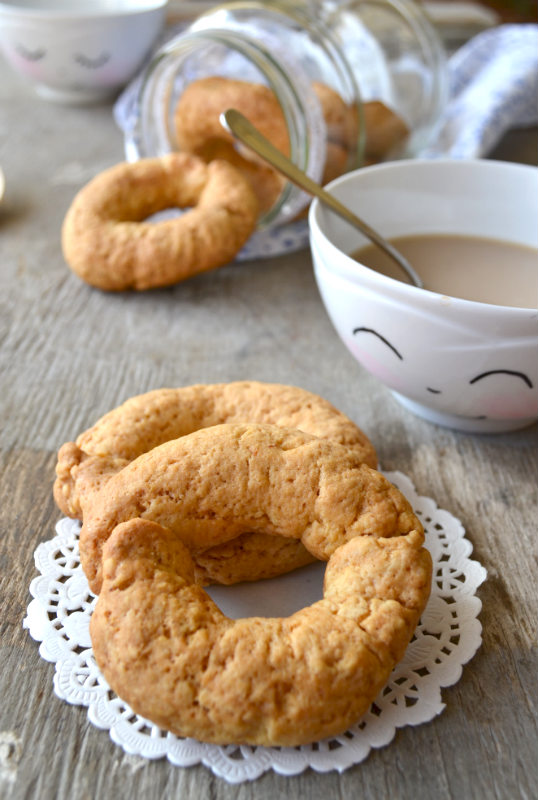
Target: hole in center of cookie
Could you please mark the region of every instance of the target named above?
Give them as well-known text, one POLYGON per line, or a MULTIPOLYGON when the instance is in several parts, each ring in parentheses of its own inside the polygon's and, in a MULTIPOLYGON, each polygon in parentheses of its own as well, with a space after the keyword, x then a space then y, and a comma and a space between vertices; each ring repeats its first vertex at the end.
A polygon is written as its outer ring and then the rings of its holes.
POLYGON ((318 562, 311 564, 279 577, 252 582, 246 582, 229 586, 215 585, 205 589, 224 614, 233 619, 255 616, 266 617, 286 617, 321 599, 323 595, 323 580, 326 564, 318 562))
POLYGON ((153 213, 143 221, 150 223, 156 223, 177 218, 190 209, 181 209, 176 207, 172 207, 153 213))

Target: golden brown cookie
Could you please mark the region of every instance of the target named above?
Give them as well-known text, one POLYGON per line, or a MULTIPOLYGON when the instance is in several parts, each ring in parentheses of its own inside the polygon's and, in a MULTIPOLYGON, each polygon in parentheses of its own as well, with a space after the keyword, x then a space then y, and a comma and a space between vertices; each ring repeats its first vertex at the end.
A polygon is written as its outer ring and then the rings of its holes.
MULTIPOLYGON (((220 114, 230 108, 236 109, 246 116, 275 147, 287 155, 289 154, 289 140, 287 124, 283 111, 277 98, 272 89, 262 84, 216 76, 194 80, 183 91, 176 106, 174 117, 176 139, 179 149, 195 154, 209 142, 218 139, 233 143, 233 136, 220 124, 220 114)), ((253 159, 258 160, 258 156, 252 155, 253 159)))
POLYGON ((184 153, 176 153, 159 158, 147 158, 134 163, 122 163, 102 172, 79 191, 65 217, 62 230, 62 245, 65 259, 73 271, 89 284, 101 289, 115 291, 130 289, 140 290, 171 285, 199 273, 216 268, 232 260, 255 229, 259 211, 257 201, 249 182, 229 162, 216 160, 207 165, 201 158, 184 153), (143 221, 154 213, 176 207, 188 210, 179 217, 152 223, 143 221))
MULTIPOLYGON (((353 449, 360 459, 374 468, 378 462, 374 448, 364 433, 347 417, 321 397, 296 387, 251 381, 156 390, 133 398, 104 416, 91 428, 79 436, 76 442, 66 442, 59 451, 54 496, 61 510, 70 516, 82 518, 85 501, 117 472, 139 455, 164 442, 206 427, 227 422, 262 422, 298 428, 323 438, 330 438, 353 449)), ((217 545, 197 554, 197 580, 204 585, 214 582, 226 584, 271 577, 307 564, 314 559, 299 541, 273 537, 263 533, 245 533, 229 543, 217 545)))
MULTIPOLYGON (((220 123, 220 115, 229 108, 237 109, 252 122, 255 126, 276 148, 289 156, 289 138, 286 120, 277 97, 269 87, 256 83, 215 76, 194 81, 186 87, 177 104, 174 115, 176 143, 180 151, 196 154, 208 162, 215 158, 226 159, 236 167, 251 184, 262 213, 274 206, 286 183, 280 174, 270 167, 248 148, 242 147, 220 123)), ((327 127, 327 150, 322 182, 326 183, 356 165, 358 130, 357 107, 348 105, 334 89, 321 82, 313 82, 312 87, 318 99, 327 127)))
POLYGON ((401 150, 409 136, 409 129, 403 119, 380 101, 370 101, 363 104, 363 116, 365 131, 365 158, 368 163, 375 163, 387 158, 401 150))
POLYGON ((68 442, 59 450, 54 495, 59 508, 69 516, 83 518, 84 495, 90 494, 127 463, 156 446, 199 429, 227 422, 258 422, 296 428, 323 438, 329 438, 354 449, 363 461, 373 467, 378 464, 375 449, 365 434, 346 416, 322 397, 297 387, 256 381, 238 381, 218 384, 199 384, 185 387, 157 389, 131 398, 99 419, 93 426, 78 436, 75 442, 68 442))
POLYGON ((222 545, 248 532, 301 540, 314 557, 326 560, 345 528, 349 537, 359 535, 391 536, 408 532, 420 525, 404 497, 378 472, 365 465, 360 457, 349 448, 296 430, 273 425, 224 424, 202 429, 154 448, 136 459, 111 478, 100 491, 90 496, 84 507, 84 518, 80 538, 81 562, 93 592, 101 591, 101 547, 117 525, 134 517, 152 520, 174 531, 196 558, 197 554, 217 545, 222 545))
POLYGON ((175 734, 213 743, 294 746, 342 733, 366 711, 402 657, 427 600, 431 582, 431 560, 423 545, 423 530, 404 497, 378 473, 359 463, 347 448, 295 431, 269 426, 225 425, 200 431, 161 446, 129 465, 109 482, 85 527, 85 546, 104 544, 102 568, 103 585, 91 622, 91 639, 96 660, 111 688, 139 714, 175 734), (300 538, 316 557, 327 559, 323 599, 287 618, 246 618, 235 621, 224 616, 205 592, 194 583, 193 547, 200 541, 219 543, 241 530, 255 528, 275 535, 300 538), (189 464, 187 473, 177 467, 180 462, 189 464))
POLYGON ((260 212, 264 213, 273 207, 285 184, 285 179, 249 149, 241 147, 230 133, 220 124, 220 114, 232 107, 245 115, 272 144, 283 152, 289 155, 289 140, 287 124, 281 107, 273 91, 266 85, 216 76, 195 80, 185 88, 177 104, 174 115, 176 143, 179 150, 197 155, 209 162, 216 158, 227 159, 248 180, 257 198, 260 212))
POLYGON ((355 104, 349 105, 342 98, 339 93, 326 84, 317 81, 312 83, 312 87, 320 103, 323 115, 327 128, 327 137, 330 142, 341 145, 352 153, 356 150, 359 129, 357 109, 355 104))
POLYGON ((266 213, 274 206, 286 183, 286 178, 265 163, 261 163, 238 152, 232 142, 219 138, 207 140, 195 150, 196 155, 208 163, 216 159, 222 159, 227 161, 235 167, 249 182, 257 199, 260 215, 266 213))

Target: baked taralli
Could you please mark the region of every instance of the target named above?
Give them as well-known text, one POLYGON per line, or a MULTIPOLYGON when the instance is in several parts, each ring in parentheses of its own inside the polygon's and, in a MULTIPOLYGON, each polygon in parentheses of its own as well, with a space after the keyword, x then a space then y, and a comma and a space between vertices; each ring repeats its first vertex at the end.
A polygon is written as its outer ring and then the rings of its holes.
POLYGON ((111 688, 141 716, 178 735, 213 743, 294 746, 342 733, 366 711, 404 653, 428 597, 431 581, 431 558, 423 546, 423 529, 403 496, 378 473, 356 462, 346 448, 296 431, 267 426, 225 425, 202 431, 164 445, 137 460, 111 480, 90 520, 84 524, 80 547, 99 555, 97 572, 88 571, 102 586, 91 622, 91 639, 96 660, 111 688), (195 580, 191 551, 201 535, 214 544, 239 531, 255 527, 279 535, 300 538, 312 554, 327 561, 323 599, 287 618, 227 619, 195 580), (198 470, 180 481, 176 465, 186 457, 198 470))

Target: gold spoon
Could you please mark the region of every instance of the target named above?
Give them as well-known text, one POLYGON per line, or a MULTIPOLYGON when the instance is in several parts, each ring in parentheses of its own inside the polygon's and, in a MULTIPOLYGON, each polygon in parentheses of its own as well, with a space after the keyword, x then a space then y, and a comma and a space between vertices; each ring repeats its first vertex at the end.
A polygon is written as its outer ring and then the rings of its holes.
POLYGON ((220 114, 220 122, 228 131, 291 181, 309 194, 318 197, 323 203, 349 223, 358 229, 371 241, 378 246, 403 269, 413 284, 419 288, 423 288, 422 280, 404 256, 376 231, 352 212, 291 162, 286 156, 277 149, 238 111, 234 109, 230 109, 220 114))

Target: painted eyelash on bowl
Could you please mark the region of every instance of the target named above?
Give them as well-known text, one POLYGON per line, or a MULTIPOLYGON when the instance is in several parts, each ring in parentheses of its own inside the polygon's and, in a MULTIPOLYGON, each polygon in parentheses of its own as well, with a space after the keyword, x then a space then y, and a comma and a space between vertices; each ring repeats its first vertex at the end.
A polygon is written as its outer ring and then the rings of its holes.
POLYGON ((34 62, 41 60, 45 57, 47 51, 45 49, 41 48, 33 50, 26 47, 20 43, 16 43, 15 48, 17 54, 26 60, 34 62))
POLYGON ((74 61, 81 66, 88 69, 98 69, 102 67, 111 60, 111 53, 104 52, 96 58, 91 58, 82 54, 74 54, 74 61))

